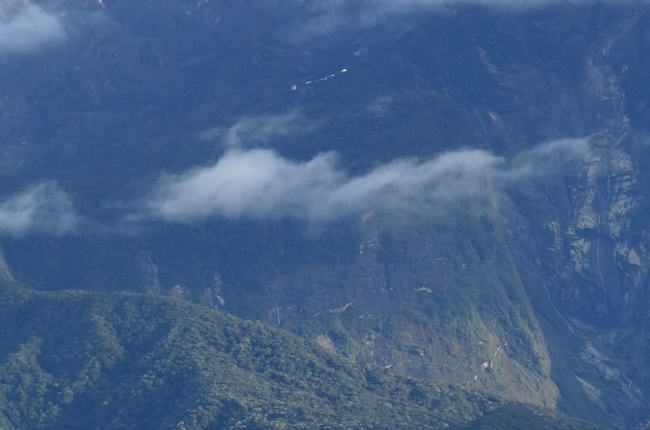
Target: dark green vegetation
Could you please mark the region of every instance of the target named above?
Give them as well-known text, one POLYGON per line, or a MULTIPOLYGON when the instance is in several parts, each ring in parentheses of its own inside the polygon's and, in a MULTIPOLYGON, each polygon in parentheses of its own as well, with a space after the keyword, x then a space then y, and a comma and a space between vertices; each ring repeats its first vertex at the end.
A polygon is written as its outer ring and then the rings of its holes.
MULTIPOLYGON (((504 405, 496 399, 451 388, 445 388, 397 376, 389 370, 355 366, 312 343, 258 323, 245 321, 181 301, 129 294, 109 295, 77 292, 27 293, 3 289, 0 293, 0 415, 2 430, 44 429, 327 429, 439 429, 469 421, 486 412, 485 422, 505 422, 507 430, 536 421, 536 416, 525 407, 504 405)), ((590 429, 550 415, 539 420, 541 429, 553 422, 555 429, 590 429)))
POLYGON ((556 414, 533 408, 514 405, 507 405, 486 414, 472 422, 462 426, 456 430, 569 430, 590 429, 595 430, 595 427, 576 420, 558 418, 556 414))

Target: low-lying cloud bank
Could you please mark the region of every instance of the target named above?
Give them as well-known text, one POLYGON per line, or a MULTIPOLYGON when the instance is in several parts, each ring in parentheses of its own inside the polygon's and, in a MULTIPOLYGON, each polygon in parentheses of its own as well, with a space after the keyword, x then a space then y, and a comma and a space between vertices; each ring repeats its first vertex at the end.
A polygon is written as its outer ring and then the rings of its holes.
POLYGON ((590 153, 588 139, 564 139, 542 144, 509 160, 483 150, 462 150, 445 153, 430 160, 400 159, 378 167, 362 175, 351 176, 337 166, 337 156, 332 153, 321 154, 308 161, 290 160, 269 149, 229 150, 212 166, 194 169, 180 175, 163 178, 145 200, 144 211, 148 216, 168 221, 185 222, 213 217, 260 219, 290 218, 308 222, 325 222, 373 211, 402 215, 437 212, 461 202, 488 198, 504 189, 541 176, 558 173, 570 163, 583 159, 590 153))
POLYGON ((7 2, 6 4, 0 4, 0 54, 15 53, 29 53, 61 41, 65 39, 65 32, 61 21, 55 16, 45 11, 38 6, 28 3, 24 4, 7 2))
POLYGON ((74 209, 72 199, 56 183, 48 182, 31 187, 20 193, 9 197, 4 200, 0 200, 0 234, 8 234, 18 236, 31 233, 62 234, 73 231, 77 225, 78 219, 74 209))

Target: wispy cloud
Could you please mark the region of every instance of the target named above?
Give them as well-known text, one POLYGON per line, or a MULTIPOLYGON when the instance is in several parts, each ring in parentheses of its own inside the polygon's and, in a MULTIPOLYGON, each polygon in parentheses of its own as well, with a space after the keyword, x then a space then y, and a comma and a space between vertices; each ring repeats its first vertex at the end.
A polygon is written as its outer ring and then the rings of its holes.
POLYGON ((463 150, 444 153, 430 160, 399 159, 360 175, 350 175, 337 166, 337 157, 334 153, 321 154, 308 161, 290 160, 269 149, 229 150, 212 166, 194 169, 180 175, 164 177, 145 200, 144 211, 150 216, 169 221, 184 222, 213 217, 263 219, 291 218, 309 222, 324 222, 374 211, 392 214, 426 213, 440 210, 461 202, 484 199, 522 181, 556 172, 568 163, 584 158, 590 152, 587 139, 565 139, 545 143, 508 160, 483 150, 463 150))
POLYGON ((17 2, 8 2, 0 5, 0 54, 15 53, 28 53, 61 41, 65 38, 65 32, 61 21, 55 16, 45 11, 38 6, 29 3, 17 2))
POLYGON ((561 173, 566 167, 568 163, 578 160, 584 159, 589 154, 590 150, 588 138, 577 139, 567 138, 552 141, 539 145, 521 153, 514 157, 511 164, 509 175, 515 179, 526 178, 535 178, 542 175, 552 175, 561 173))
POLYGON ((382 96, 375 99, 367 106, 366 111, 371 115, 375 117, 383 117, 389 113, 395 100, 392 96, 382 96))
POLYGON ((296 134, 301 131, 314 128, 314 124, 307 124, 303 117, 297 112, 289 112, 291 113, 273 114, 245 117, 228 127, 216 127, 205 130, 199 133, 199 138, 203 140, 217 140, 226 148, 234 148, 241 147, 245 145, 257 145, 269 143, 277 139, 296 134))
MULTIPOLYGON (((354 2, 378 8, 382 10, 399 11, 426 8, 434 8, 465 5, 476 5, 497 8, 533 8, 556 4, 576 4, 583 3, 594 0, 342 0, 349 2, 354 2)), ((341 0, 334 0, 333 3, 341 3, 341 0)))
POLYGON ((18 236, 30 233, 63 234, 74 230, 78 222, 73 205, 72 199, 56 183, 46 182, 29 188, 21 193, 8 197, 4 200, 0 200, 0 234, 9 234, 18 236))
POLYGON ((602 2, 614 5, 640 3, 648 3, 648 0, 322 0, 311 5, 312 18, 303 22, 297 36, 301 38, 330 33, 343 27, 356 26, 368 27, 384 22, 390 18, 399 15, 405 15, 417 12, 440 11, 455 7, 470 6, 480 6, 494 9, 527 10, 556 5, 575 5, 602 2))

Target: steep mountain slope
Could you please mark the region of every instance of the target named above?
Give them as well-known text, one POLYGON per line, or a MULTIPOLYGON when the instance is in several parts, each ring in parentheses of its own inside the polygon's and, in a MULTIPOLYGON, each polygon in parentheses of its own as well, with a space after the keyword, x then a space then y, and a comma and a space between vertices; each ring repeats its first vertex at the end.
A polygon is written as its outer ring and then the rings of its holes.
POLYGON ((622 429, 648 420, 650 383, 647 348, 648 314, 647 173, 647 84, 650 17, 647 4, 586 2, 529 9, 459 7, 394 16, 370 26, 345 15, 333 31, 306 36, 300 24, 322 17, 310 2, 240 1, 67 1, 41 3, 65 22, 68 39, 32 55, 0 55, 0 190, 6 197, 40 181, 56 180, 71 195, 82 218, 74 235, 3 235, 0 281, 17 278, 37 288, 146 291, 180 297, 299 333, 361 363, 392 367, 402 373, 494 392, 543 406, 550 406, 622 429), (125 220, 163 175, 214 164, 227 150, 224 135, 263 115, 296 116, 286 131, 265 138, 249 133, 242 146, 271 147, 289 159, 308 160, 322 152, 337 151, 343 170, 358 175, 401 157, 433 158, 442 152, 468 147, 485 149, 511 160, 540 142, 567 137, 591 136, 591 153, 585 162, 564 166, 555 173, 490 193, 481 201, 409 215, 356 214, 321 225, 277 216, 255 218, 218 216, 179 224, 151 220, 133 224, 125 220))
MULTIPOLYGON (((50 293, 25 293, 6 289, 1 291, 0 360, 0 413, 6 429, 122 429, 145 428, 192 429, 241 428, 382 428, 443 428, 470 420, 487 411, 501 411, 501 401, 399 377, 386 370, 356 367, 313 344, 257 323, 246 322, 203 308, 172 300, 127 294, 105 295, 74 292, 50 293)), ((516 424, 538 419, 525 408, 513 405, 501 412, 516 424)), ((549 415, 547 419, 559 428, 591 429, 588 425, 549 415)))

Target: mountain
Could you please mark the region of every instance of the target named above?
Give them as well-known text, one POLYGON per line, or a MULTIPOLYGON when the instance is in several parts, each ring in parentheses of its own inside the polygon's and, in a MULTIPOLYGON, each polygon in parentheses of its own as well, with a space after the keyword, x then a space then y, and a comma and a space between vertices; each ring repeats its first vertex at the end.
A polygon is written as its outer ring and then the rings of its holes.
MULTIPOLYGON (((193 302, 298 334, 361 366, 390 367, 400 374, 490 393, 557 410, 617 429, 645 426, 650 418, 650 376, 647 349, 648 307, 647 140, 650 7, 643 2, 551 2, 533 7, 492 7, 469 1, 431 8, 428 1, 407 1, 399 14, 381 1, 281 2, 271 0, 225 1, 40 1, 40 14, 59 20, 64 36, 51 24, 48 44, 37 50, 0 53, 0 283, 19 281, 41 291, 78 290, 149 293, 193 302), (268 184, 260 190, 240 179, 248 175, 268 184)), ((22 12, 6 9, 7 20, 22 12)))
MULTIPOLYGON (((516 428, 543 418, 524 406, 506 405, 493 398, 424 383, 397 376, 389 370, 356 366, 315 344, 255 322, 248 322, 197 306, 175 300, 129 294, 105 294, 74 292, 52 293, 29 293, 4 289, 1 294, 2 316, 0 358, 0 421, 5 429, 121 429, 144 428, 195 429, 238 428, 343 428, 350 429, 445 428, 469 421, 486 412, 507 415, 516 428)), ((569 419, 549 415, 544 419, 558 428, 589 429, 593 427, 569 419)))

